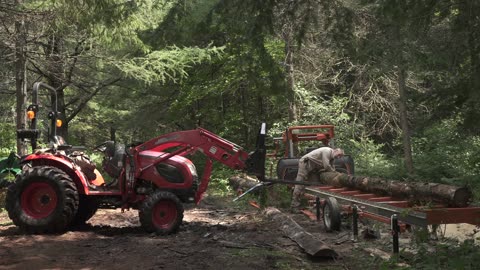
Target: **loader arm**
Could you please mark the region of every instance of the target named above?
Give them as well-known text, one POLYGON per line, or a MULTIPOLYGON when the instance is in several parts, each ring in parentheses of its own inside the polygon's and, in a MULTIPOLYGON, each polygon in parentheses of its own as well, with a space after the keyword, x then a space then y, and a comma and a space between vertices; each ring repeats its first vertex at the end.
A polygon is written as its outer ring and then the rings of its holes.
POLYGON ((217 161, 235 170, 242 170, 254 175, 263 182, 265 178, 265 170, 264 172, 266 150, 265 146, 266 126, 264 122, 257 137, 256 150, 249 154, 242 147, 219 136, 203 128, 198 128, 194 130, 179 131, 166 134, 152 139, 142 144, 135 147, 133 151, 134 160, 138 160, 138 155, 143 151, 151 151, 167 153, 166 155, 161 155, 148 165, 142 167, 135 163, 135 177, 139 178, 144 171, 153 166, 155 166, 176 155, 184 156, 193 153, 197 151, 202 153, 208 158, 204 170, 195 200, 198 202, 206 189, 211 175, 213 160, 217 161))

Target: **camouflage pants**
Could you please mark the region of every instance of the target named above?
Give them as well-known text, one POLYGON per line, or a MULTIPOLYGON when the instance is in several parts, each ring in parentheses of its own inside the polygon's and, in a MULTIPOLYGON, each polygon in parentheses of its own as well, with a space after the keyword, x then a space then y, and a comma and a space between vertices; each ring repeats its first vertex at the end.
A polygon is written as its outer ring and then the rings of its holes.
MULTIPOLYGON (((317 167, 315 163, 311 162, 307 159, 300 159, 299 161, 298 172, 295 181, 308 181, 308 177, 311 172, 316 171, 320 168, 317 167)), ((305 185, 295 185, 292 196, 291 207, 292 208, 299 208, 301 203, 301 198, 302 198, 305 191, 305 185)))

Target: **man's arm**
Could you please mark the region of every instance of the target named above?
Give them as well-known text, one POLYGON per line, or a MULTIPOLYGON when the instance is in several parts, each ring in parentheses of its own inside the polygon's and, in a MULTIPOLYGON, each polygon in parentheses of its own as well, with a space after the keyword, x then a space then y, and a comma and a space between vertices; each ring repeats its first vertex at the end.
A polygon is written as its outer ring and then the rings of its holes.
POLYGON ((335 170, 333 166, 333 162, 330 162, 334 160, 333 154, 333 150, 329 150, 329 151, 322 153, 322 161, 325 171, 330 172, 336 171, 335 170))

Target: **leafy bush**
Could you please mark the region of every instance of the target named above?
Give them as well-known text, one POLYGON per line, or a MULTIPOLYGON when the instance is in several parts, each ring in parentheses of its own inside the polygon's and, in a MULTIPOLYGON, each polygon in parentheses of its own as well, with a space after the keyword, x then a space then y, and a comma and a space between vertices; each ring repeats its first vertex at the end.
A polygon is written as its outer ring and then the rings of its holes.
POLYGON ((406 258, 408 263, 416 269, 477 269, 480 262, 480 254, 478 251, 478 246, 474 244, 473 240, 466 240, 459 243, 450 243, 452 242, 441 243, 434 245, 434 251, 431 250, 432 246, 424 244, 419 246, 418 253, 409 258, 406 258))
POLYGON ((381 144, 375 144, 372 139, 364 138, 358 140, 349 140, 350 146, 350 153, 354 159, 355 163, 356 175, 377 176, 393 178, 399 177, 394 174, 398 171, 398 163, 395 163, 394 160, 387 158, 387 156, 381 152, 383 145, 381 144))
MULTIPOLYGON (((229 177, 237 173, 231 169, 227 167, 223 167, 215 166, 214 167, 212 171, 212 175, 209 183, 208 192, 215 195, 224 196, 233 194, 233 191, 229 185, 229 177)), ((201 177, 200 171, 199 173, 199 177, 201 177)))
POLYGON ((418 174, 432 178, 450 178, 454 177, 480 174, 480 136, 465 136, 459 129, 460 118, 454 118, 442 121, 429 127, 419 136, 413 138, 415 163, 417 167, 418 174))
POLYGON ((425 129, 423 133, 413 138, 414 162, 419 178, 461 186, 466 185, 470 186, 474 192, 476 198, 480 198, 480 185, 477 180, 480 176, 480 136, 476 135, 465 135, 461 130, 460 126, 462 121, 462 117, 454 117, 437 123, 425 129))

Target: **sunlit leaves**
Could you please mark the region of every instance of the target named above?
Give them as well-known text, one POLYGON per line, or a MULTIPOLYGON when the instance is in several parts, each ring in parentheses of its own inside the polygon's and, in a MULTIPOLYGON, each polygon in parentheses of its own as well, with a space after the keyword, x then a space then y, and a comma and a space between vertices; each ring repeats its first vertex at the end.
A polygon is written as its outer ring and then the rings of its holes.
POLYGON ((219 57, 223 49, 216 47, 200 48, 196 47, 180 48, 174 46, 167 49, 152 52, 143 57, 135 57, 121 61, 116 64, 119 69, 123 71, 126 75, 149 84, 153 82, 160 82, 164 83, 168 80, 176 82, 188 76, 187 69, 192 67, 194 65, 209 61, 214 57, 219 57))

